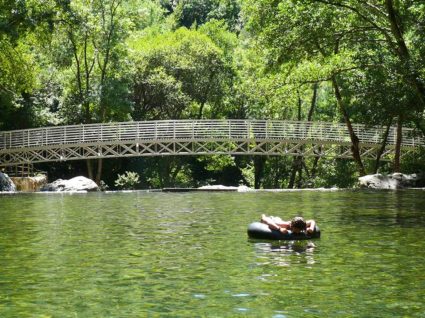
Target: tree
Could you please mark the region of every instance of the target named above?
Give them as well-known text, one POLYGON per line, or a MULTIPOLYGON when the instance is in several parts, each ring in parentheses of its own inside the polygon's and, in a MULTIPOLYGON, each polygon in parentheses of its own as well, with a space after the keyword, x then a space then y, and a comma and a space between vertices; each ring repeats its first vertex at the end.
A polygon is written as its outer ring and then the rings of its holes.
POLYGON ((35 109, 31 108, 31 95, 37 86, 36 74, 38 69, 31 46, 27 43, 35 30, 41 30, 47 28, 51 25, 51 18, 53 11, 49 3, 43 6, 37 2, 39 1, 23 0, 21 1, 0 1, 0 129, 15 129, 33 127, 37 125, 39 108, 35 109))
MULTIPOLYGON (((290 0, 286 1, 266 1, 245 1, 244 10, 248 19, 249 30, 256 34, 258 42, 268 48, 266 56, 269 60, 270 68, 275 70, 284 67, 288 70, 287 83, 303 83, 325 81, 332 83, 335 101, 350 133, 353 157, 358 165, 360 174, 365 174, 365 168, 359 153, 359 140, 352 127, 352 118, 359 118, 362 114, 355 108, 358 85, 354 85, 354 78, 361 79, 365 86, 370 85, 364 81, 365 74, 376 78, 384 74, 389 78, 402 77, 406 83, 410 82, 410 89, 420 93, 421 80, 416 81, 412 78, 421 79, 416 72, 413 77, 411 70, 412 63, 419 66, 412 58, 412 54, 400 54, 404 49, 405 39, 401 38, 393 24, 399 22, 391 18, 391 13, 394 8, 392 1, 386 1, 384 5, 363 1, 290 0), (394 64, 394 56, 398 60, 394 64)), ((396 113, 419 112, 423 117, 423 109, 414 108, 411 102, 404 102, 396 113)), ((399 8, 405 10, 419 7, 405 1, 399 8)), ((373 86, 372 90, 384 91, 383 87, 387 87, 392 85, 373 86)), ((369 114, 374 112, 374 108, 369 108, 369 114)), ((388 106, 381 110, 383 114, 388 106)), ((390 116, 396 112, 390 111, 390 116)), ((383 121, 388 122, 389 117, 383 121)), ((418 36, 418 32, 412 32, 418 36)))
POLYGON ((420 1, 411 1, 407 0, 399 1, 389 0, 372 2, 348 0, 343 1, 321 0, 313 0, 309 2, 340 9, 344 12, 353 16, 353 20, 359 27, 363 27, 365 34, 373 35, 381 41, 380 46, 376 49, 381 49, 386 45, 387 51, 397 58, 399 63, 393 66, 395 71, 397 71, 416 94, 418 100, 418 104, 415 108, 422 113, 425 109, 425 91, 423 71, 424 67, 424 59, 422 54, 424 51, 423 30, 424 15, 425 9, 423 5, 420 1))
MULTIPOLYGON (((155 22, 152 18, 161 14, 154 15, 151 11, 160 10, 149 1, 137 0, 133 1, 115 0, 97 0, 93 1, 78 0, 70 2, 57 1, 56 27, 51 44, 53 54, 52 58, 59 63, 58 67, 63 73, 62 78, 64 89, 63 103, 61 111, 68 123, 83 123, 102 122, 127 119, 130 112, 130 102, 128 92, 128 83, 124 76, 125 70, 126 49, 123 43, 132 31, 142 29, 155 22), (58 55, 63 58, 57 59, 58 55)), ((96 183, 100 182, 102 170, 102 162, 100 158, 97 163, 96 183)), ((93 172, 91 161, 87 160, 88 176, 93 179, 93 172)))
POLYGON ((22 124, 27 123, 30 116, 24 116, 23 109, 19 104, 21 98, 23 98, 23 94, 29 93, 33 88, 35 84, 35 75, 31 70, 31 57, 26 54, 24 45, 20 43, 18 44, 12 44, 8 37, 0 34, 0 121, 0 129, 12 129, 27 128, 22 124))
POLYGON ((218 116, 223 97, 230 84, 228 80, 228 75, 232 70, 226 62, 223 50, 219 47, 206 35, 199 31, 182 28, 174 32, 170 31, 163 34, 154 34, 137 39, 130 44, 134 53, 132 57, 133 69, 133 91, 134 105, 133 118, 139 120, 143 119, 182 118, 203 118, 208 113, 207 117, 218 116))

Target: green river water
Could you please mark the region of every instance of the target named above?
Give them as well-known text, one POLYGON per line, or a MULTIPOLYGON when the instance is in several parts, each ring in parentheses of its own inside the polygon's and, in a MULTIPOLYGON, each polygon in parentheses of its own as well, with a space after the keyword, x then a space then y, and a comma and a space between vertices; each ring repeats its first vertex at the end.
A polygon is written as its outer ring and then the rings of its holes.
POLYGON ((425 243, 425 191, 419 190, 400 191, 317 191, 225 193, 221 192, 162 193, 154 192, 67 194, 20 194, 0 196, 0 317, 269 317, 273 318, 296 317, 425 317, 425 243), (246 229, 248 224, 258 219, 261 213, 290 218, 298 213, 316 220, 322 231, 321 239, 300 242, 268 241, 252 241, 247 238, 246 229))

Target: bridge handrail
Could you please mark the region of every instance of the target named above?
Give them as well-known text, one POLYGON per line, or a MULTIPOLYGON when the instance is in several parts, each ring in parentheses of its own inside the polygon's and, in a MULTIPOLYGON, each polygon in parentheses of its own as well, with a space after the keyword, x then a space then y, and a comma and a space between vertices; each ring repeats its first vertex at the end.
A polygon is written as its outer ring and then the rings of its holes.
MULTIPOLYGON (((170 120, 119 122, 62 126, 57 126, 0 132, 0 150, 20 148, 43 147, 55 145, 113 142, 123 142, 129 140, 140 140, 140 142, 151 140, 189 140, 212 139, 280 140, 284 139, 293 140, 308 140, 349 143, 350 139, 348 131, 345 124, 337 123, 297 121, 261 120, 170 120)), ((359 124, 354 124, 353 128, 362 143, 376 144, 381 142, 385 127, 369 127, 359 124)), ((402 147, 414 147, 425 144, 425 138, 413 135, 413 128, 403 128, 402 147)), ((387 144, 392 145, 396 144, 396 127, 391 127, 388 137, 387 144)))

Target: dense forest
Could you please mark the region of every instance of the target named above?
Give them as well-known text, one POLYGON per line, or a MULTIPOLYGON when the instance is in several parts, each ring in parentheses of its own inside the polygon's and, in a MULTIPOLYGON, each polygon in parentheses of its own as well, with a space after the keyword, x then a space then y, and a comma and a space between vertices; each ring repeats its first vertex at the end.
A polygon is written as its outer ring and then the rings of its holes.
POLYGON ((0 131, 6 130, 70 124, 169 119, 273 119, 338 122, 346 124, 351 136, 353 160, 286 157, 251 157, 211 156, 105 159, 36 165, 39 170, 47 171, 50 179, 85 175, 112 188, 119 186, 115 181, 127 171, 136 172, 137 188, 156 188, 174 186, 198 186, 207 184, 246 185, 258 188, 274 188, 352 186, 359 175, 378 172, 419 172, 425 168, 424 154, 401 160, 396 154, 393 162, 371 162, 362 160, 358 153, 358 137, 350 128, 353 123, 384 127, 413 127, 419 135, 425 132, 425 1, 411 0, 43 0, 0 0, 0 131))

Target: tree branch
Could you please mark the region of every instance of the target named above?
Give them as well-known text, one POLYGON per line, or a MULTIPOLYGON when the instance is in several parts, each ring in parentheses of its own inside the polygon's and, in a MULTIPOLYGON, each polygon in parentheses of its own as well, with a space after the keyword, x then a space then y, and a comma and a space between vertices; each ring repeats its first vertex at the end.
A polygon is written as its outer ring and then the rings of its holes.
POLYGON ((347 9, 353 12, 358 15, 358 16, 378 30, 379 30, 383 33, 386 38, 390 38, 390 37, 385 29, 377 24, 372 20, 362 13, 361 14, 360 10, 352 6, 342 3, 336 3, 331 1, 323 0, 313 0, 313 1, 321 3, 328 5, 334 6, 347 9))

